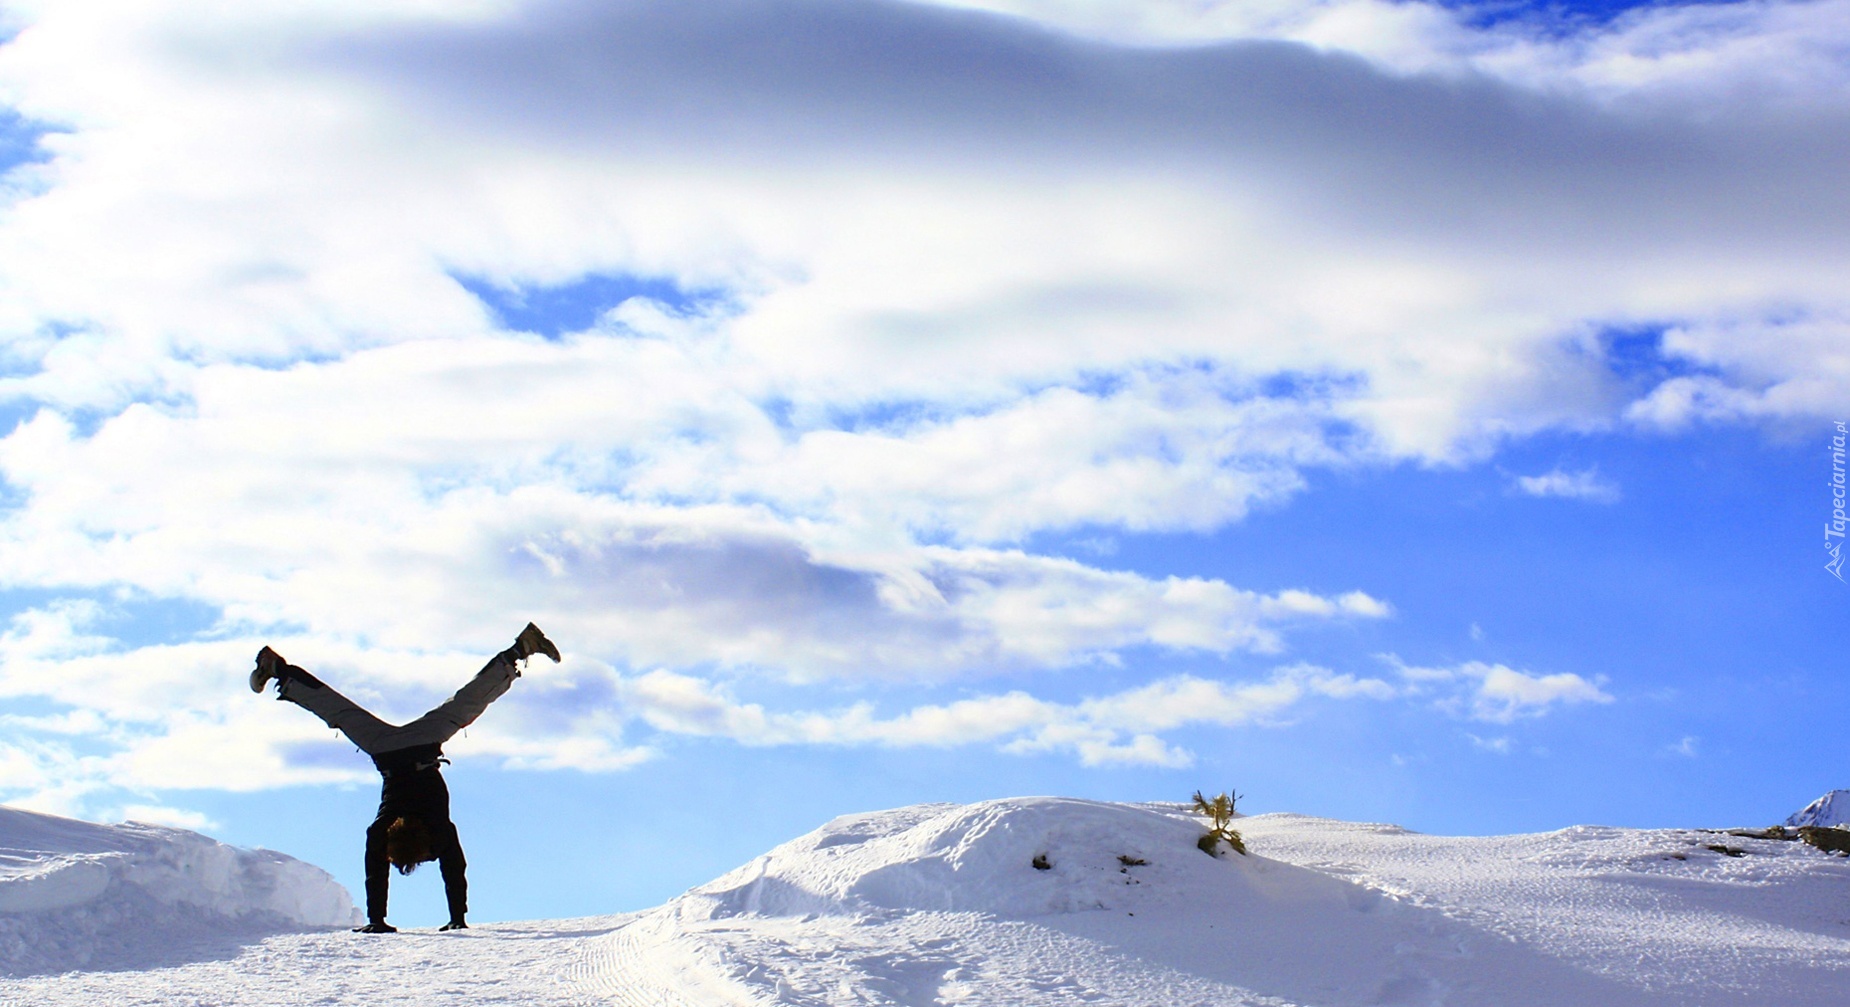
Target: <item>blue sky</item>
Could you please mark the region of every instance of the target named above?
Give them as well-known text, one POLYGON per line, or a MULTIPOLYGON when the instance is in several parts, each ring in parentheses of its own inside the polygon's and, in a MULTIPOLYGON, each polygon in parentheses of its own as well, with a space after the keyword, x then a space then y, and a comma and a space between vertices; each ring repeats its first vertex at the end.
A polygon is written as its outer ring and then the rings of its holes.
MULTIPOLYGON (((244 690, 251 654, 266 641, 391 718, 421 713, 533 618, 565 649, 448 748, 479 918, 579 915, 652 905, 836 814, 908 803, 1042 793, 1148 800, 1237 787, 1251 811, 1295 811, 1454 833, 1771 822, 1845 781, 1791 740, 1844 723, 1838 632, 1850 589, 1824 569, 1832 436, 1850 397, 1848 3, 1473 5, 1369 2, 728 0, 721 2, 252 3, 206 17, 178 1, 12 4, 0 70, 0 616, 0 801, 68 815, 165 821, 312 859, 358 889, 360 835, 378 793, 366 762, 307 715, 244 690)), ((437 920, 437 880, 400 882, 395 920, 437 920)))

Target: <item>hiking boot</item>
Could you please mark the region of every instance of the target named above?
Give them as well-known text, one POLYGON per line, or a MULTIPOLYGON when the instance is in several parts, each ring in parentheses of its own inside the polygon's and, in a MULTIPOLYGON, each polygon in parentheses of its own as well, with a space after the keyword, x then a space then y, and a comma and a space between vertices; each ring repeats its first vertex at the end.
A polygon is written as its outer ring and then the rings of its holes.
POLYGON ((249 684, 252 692, 260 694, 272 679, 282 679, 285 675, 286 661, 278 654, 266 645, 260 651, 256 657, 256 668, 250 673, 249 684))
POLYGON ((561 655, 557 648, 536 625, 530 622, 520 633, 515 642, 515 649, 520 659, 525 659, 537 653, 547 655, 555 664, 561 661, 561 655))
POLYGON ((257 654, 257 667, 251 674, 249 681, 252 692, 261 693, 271 680, 277 681, 277 699, 283 699, 283 684, 292 681, 313 688, 320 689, 324 685, 314 676, 303 669, 289 664, 267 645, 257 654))

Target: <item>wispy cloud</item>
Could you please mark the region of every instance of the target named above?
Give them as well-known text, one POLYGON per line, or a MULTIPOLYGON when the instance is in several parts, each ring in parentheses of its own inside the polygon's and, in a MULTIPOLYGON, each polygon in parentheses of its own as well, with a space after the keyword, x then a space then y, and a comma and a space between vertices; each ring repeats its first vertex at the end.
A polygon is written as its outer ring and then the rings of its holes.
POLYGON ((1546 473, 1533 476, 1515 476, 1512 484, 1518 492, 1528 496, 1572 499, 1598 503, 1615 503, 1622 497, 1618 485, 1600 477, 1596 467, 1575 471, 1568 471, 1558 467, 1546 473))
POLYGON ((723 736, 754 745, 810 744, 906 747, 991 743, 1010 753, 1067 752, 1088 766, 1131 763, 1171 766, 1192 765, 1193 755, 1161 738, 1161 732, 1203 725, 1229 727, 1265 723, 1311 697, 1388 699, 1396 695, 1394 688, 1379 679, 1358 679, 1307 664, 1280 668, 1265 680, 1233 683, 1179 675, 1125 691, 1069 704, 1041 700, 1021 691, 916 707, 891 717, 879 717, 867 703, 832 712, 772 713, 760 705, 735 703, 721 689, 696 677, 660 669, 637 677, 623 687, 638 716, 656 729, 676 733, 723 736))
MULTIPOLYGON (((778 710, 734 700, 715 679, 663 668, 629 676, 600 663, 569 655, 566 664, 528 677, 448 751, 458 758, 490 759, 507 768, 604 772, 628 769, 657 757, 654 745, 633 739, 638 730, 727 738, 749 745, 878 745, 897 747, 991 744, 1005 751, 1067 753, 1089 766, 1125 762, 1184 766, 1193 757, 1160 734, 1189 726, 1264 724, 1313 697, 1389 699, 1397 693, 1388 683, 1305 665, 1282 666, 1266 679, 1234 683, 1183 675, 1075 703, 1052 702, 1019 691, 918 706, 882 717, 869 702, 832 710, 778 710)), ((68 657, 65 642, 37 628, 0 638, 0 699, 27 697, 69 708, 61 715, 7 717, 13 739, 0 744, 0 768, 7 770, 0 799, 66 814, 90 806, 94 793, 203 788, 245 791, 304 784, 363 781, 371 773, 346 740, 293 707, 249 692, 242 681, 259 641, 248 638, 113 650, 68 657)), ((270 643, 389 720, 406 721, 445 696, 483 658, 450 651, 409 651, 304 638, 273 638, 270 643)), ((81 638, 82 624, 72 624, 66 634, 81 638)))
POLYGON ((1406 664, 1394 655, 1380 655, 1396 671, 1409 695, 1431 695, 1440 709, 1478 721, 1505 724, 1526 718, 1542 716, 1555 708, 1586 703, 1607 704, 1615 699, 1601 689, 1604 678, 1588 679, 1574 673, 1534 674, 1499 664, 1471 661, 1448 667, 1423 667, 1406 664))
POLYGON ((159 805, 133 804, 121 808, 120 815, 122 820, 174 827, 202 832, 219 828, 218 823, 209 816, 199 812, 159 805))
POLYGON ((1481 737, 1475 734, 1467 733, 1466 737, 1474 747, 1480 750, 1502 755, 1510 754, 1514 748, 1514 743, 1512 739, 1506 736, 1502 736, 1487 738, 1481 737))

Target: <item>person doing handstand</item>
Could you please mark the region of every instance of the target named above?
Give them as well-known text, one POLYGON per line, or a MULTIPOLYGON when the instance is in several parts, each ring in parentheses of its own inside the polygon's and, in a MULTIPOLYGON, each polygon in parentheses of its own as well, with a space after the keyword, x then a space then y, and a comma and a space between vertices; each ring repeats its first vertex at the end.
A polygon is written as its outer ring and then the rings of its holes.
POLYGON ((522 675, 518 663, 538 652, 559 663, 560 651, 530 622, 516 639, 514 646, 496 655, 451 698, 403 727, 387 724, 302 669, 289 663, 267 645, 258 653, 250 681, 251 690, 260 694, 273 679, 278 699, 295 703, 341 732, 372 759, 383 779, 380 809, 366 832, 365 877, 368 923, 355 932, 370 933, 397 932, 386 922, 390 864, 406 875, 422 862, 439 861, 451 918, 440 930, 466 929, 467 896, 466 862, 449 810, 449 792, 441 774, 442 744, 473 722, 522 675))

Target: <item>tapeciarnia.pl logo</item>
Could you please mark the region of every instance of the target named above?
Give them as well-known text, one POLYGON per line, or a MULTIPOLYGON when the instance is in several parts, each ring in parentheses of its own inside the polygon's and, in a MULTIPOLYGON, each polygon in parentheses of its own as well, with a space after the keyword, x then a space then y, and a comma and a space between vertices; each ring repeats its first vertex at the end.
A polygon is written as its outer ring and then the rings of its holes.
POLYGON ((1824 544, 1828 559, 1824 568, 1841 582, 1845 582, 1843 570, 1844 558, 1843 550, 1846 527, 1846 421, 1836 421, 1834 435, 1831 440, 1832 477, 1829 485, 1832 496, 1832 519, 1824 527, 1824 544))

